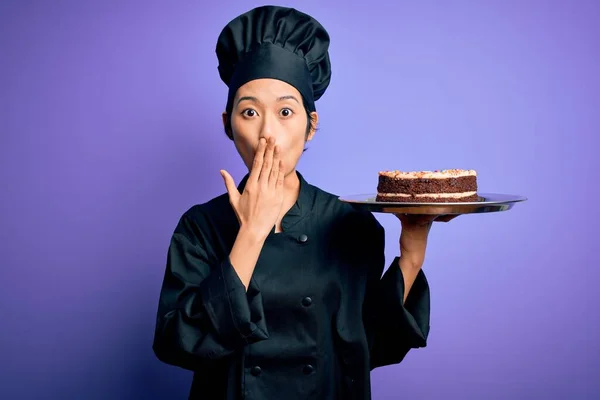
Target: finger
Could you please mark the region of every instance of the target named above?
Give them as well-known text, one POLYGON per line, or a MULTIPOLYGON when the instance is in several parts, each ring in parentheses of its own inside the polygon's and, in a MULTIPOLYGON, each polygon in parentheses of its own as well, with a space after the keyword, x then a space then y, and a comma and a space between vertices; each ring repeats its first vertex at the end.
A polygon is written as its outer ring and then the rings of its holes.
POLYGON ((252 167, 250 173, 248 180, 249 181, 257 182, 260 176, 260 172, 262 168, 263 164, 264 153, 266 145, 266 141, 264 138, 260 138, 255 154, 252 167))
POLYGON ((402 225, 409 224, 411 223, 412 219, 414 219, 414 216, 409 215, 411 214, 402 213, 398 213, 400 214, 395 214, 401 222, 402 225))
POLYGON ((283 170, 283 162, 281 159, 279 162, 279 171, 277 181, 277 188, 280 189, 283 187, 284 180, 285 176, 285 174, 283 170))
POLYGON ((436 216, 434 215, 417 215, 419 216, 415 216, 415 218, 413 221, 414 224, 418 226, 424 227, 430 225, 435 220, 436 216))
POLYGON ((419 222, 423 224, 431 223, 435 220, 437 216, 435 215, 425 215, 427 216, 422 216, 419 218, 419 222))
POLYGON ((275 145, 273 157, 273 162, 269 179, 269 185, 272 186, 276 186, 279 173, 280 173, 280 147, 275 145))
POLYGON ((448 222, 457 217, 459 216, 457 215, 443 215, 436 218, 435 221, 440 222, 448 222))
POLYGON ((226 171, 225 170, 221 170, 220 172, 224 180, 225 185, 228 193, 231 204, 233 205, 237 204, 237 202, 240 196, 240 194, 235 184, 233 179, 230 174, 226 171))
POLYGON ((434 221, 437 216, 435 215, 408 214, 401 213, 396 215, 400 220, 403 225, 422 226, 426 226, 430 224, 434 221))
POLYGON ((264 155, 262 168, 260 174, 259 181, 266 185, 268 184, 271 171, 273 164, 273 157, 275 144, 275 140, 271 136, 268 140, 264 155))

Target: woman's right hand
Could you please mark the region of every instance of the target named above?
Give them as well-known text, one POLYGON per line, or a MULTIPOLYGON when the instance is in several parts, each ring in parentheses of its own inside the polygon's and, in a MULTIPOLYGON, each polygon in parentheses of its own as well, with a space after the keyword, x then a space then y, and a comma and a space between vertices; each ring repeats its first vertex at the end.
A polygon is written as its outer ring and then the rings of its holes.
POLYGON ((239 192, 230 174, 226 170, 221 170, 228 193, 230 202, 240 223, 240 228, 253 234, 262 239, 266 239, 274 226, 281 212, 283 201, 283 188, 284 174, 279 147, 275 145, 275 138, 269 138, 268 142, 262 137, 259 142, 250 173, 246 184, 243 193, 239 192))

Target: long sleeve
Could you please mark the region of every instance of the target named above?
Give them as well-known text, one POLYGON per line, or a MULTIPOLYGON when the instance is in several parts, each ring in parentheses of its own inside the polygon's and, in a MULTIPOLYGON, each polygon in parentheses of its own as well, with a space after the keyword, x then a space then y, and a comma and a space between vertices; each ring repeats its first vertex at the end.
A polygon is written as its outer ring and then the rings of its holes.
POLYGON ((268 335, 264 318, 261 293, 252 279, 247 292, 227 256, 220 260, 215 258, 204 232, 190 217, 183 215, 172 237, 168 252, 166 269, 160 294, 153 348, 156 355, 163 362, 193 370, 205 359, 218 359, 228 356, 248 344, 267 339, 268 335))
POLYGON ((366 255, 372 266, 370 271, 365 298, 365 322, 370 342, 371 369, 382 366, 400 363, 411 349, 426 346, 429 331, 430 313, 430 296, 429 287, 424 271, 420 271, 405 302, 404 297, 405 288, 402 272, 398 264, 399 257, 395 257, 391 264, 381 277, 384 265, 384 246, 385 238, 383 229, 378 223, 374 234, 370 235, 366 242, 366 255))

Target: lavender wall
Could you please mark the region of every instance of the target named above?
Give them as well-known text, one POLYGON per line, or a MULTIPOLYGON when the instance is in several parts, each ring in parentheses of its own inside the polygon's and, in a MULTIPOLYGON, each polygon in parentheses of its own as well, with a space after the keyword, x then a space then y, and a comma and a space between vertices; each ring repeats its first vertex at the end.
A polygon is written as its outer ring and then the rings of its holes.
MULTIPOLYGON (((316 16, 331 32, 334 75, 330 89, 319 104, 321 129, 299 167, 309 181, 337 194, 373 192, 378 169, 477 168, 482 191, 525 194, 530 200, 507 213, 462 217, 434 228, 425 267, 432 286, 432 330, 428 348, 412 352, 403 364, 373 371, 373 399, 591 399, 600 397, 600 312, 598 239, 597 166, 600 99, 600 31, 596 26, 600 3, 592 1, 404 1, 322 2, 314 0, 286 2, 316 16)), ((219 30, 230 18, 260 3, 249 1, 120 2, 3 0, 0 9, 0 399, 184 399, 191 379, 190 373, 158 363, 151 351, 155 312, 169 237, 181 212, 225 191, 218 169, 228 168, 238 180, 244 173, 242 163, 222 131, 220 119, 227 89, 218 79, 214 46, 219 30)), ((399 225, 393 216, 377 215, 387 230, 387 259, 396 255, 399 225)))

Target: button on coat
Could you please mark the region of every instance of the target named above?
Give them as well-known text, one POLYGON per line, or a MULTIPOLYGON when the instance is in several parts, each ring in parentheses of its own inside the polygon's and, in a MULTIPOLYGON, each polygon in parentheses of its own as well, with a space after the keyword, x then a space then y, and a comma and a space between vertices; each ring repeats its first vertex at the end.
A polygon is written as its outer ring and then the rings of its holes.
POLYGON ((306 297, 302 300, 302 304, 306 307, 309 307, 312 303, 312 299, 310 297, 306 297))
POLYGON ((305 234, 301 234, 298 239, 298 240, 300 243, 304 243, 307 242, 308 238, 309 237, 305 234))

